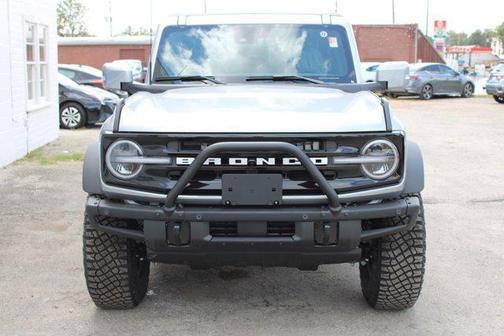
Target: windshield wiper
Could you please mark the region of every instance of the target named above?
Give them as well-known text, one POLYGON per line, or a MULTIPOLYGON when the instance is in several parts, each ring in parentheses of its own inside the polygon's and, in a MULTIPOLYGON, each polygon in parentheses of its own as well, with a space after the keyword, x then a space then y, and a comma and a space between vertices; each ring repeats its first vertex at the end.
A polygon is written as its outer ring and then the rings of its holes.
POLYGON ((277 76, 253 76, 246 78, 246 81, 264 81, 268 80, 275 81, 299 81, 297 80, 310 82, 316 84, 325 84, 325 82, 308 77, 301 76, 295 75, 281 75, 277 76))
POLYGON ((156 82, 173 81, 207 81, 211 82, 215 84, 226 84, 213 78, 208 76, 196 75, 192 75, 190 76, 183 76, 163 77, 159 77, 155 79, 156 82))

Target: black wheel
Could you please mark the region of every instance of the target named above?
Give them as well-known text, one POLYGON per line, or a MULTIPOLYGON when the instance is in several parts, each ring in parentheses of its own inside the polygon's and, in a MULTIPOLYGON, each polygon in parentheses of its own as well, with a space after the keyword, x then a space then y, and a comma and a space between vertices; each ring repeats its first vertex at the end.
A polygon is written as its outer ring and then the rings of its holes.
POLYGON ((466 83, 464 86, 462 94, 462 97, 467 98, 472 97, 474 93, 474 86, 470 83, 466 83))
POLYGON ((495 101, 499 103, 504 104, 504 96, 498 96, 494 95, 493 98, 494 96, 495 101))
POLYGON ((65 103, 60 106, 60 127, 66 129, 76 129, 81 127, 85 125, 86 121, 86 113, 84 109, 80 104, 72 102, 68 102, 70 103, 65 103))
MULTIPOLYGON (((147 258, 145 245, 140 243, 103 232, 95 230, 90 223, 87 214, 85 216, 83 241, 84 267, 86 282, 89 293, 96 306, 106 309, 127 309, 137 306, 145 296, 147 289, 150 263, 147 258)), ((100 217, 96 219, 103 225, 130 228, 139 225, 134 221, 128 221, 105 217, 100 217)))
POLYGON ((434 94, 432 85, 428 84, 425 84, 422 88, 420 95, 420 99, 425 100, 431 100, 434 94))
MULTIPOLYGON (((373 240, 365 246, 363 246, 364 258, 360 265, 360 275, 362 292, 369 305, 376 309, 383 310, 400 310, 412 307, 416 302, 420 294, 423 282, 425 262, 426 243, 425 239, 426 235, 423 207, 421 202, 421 209, 415 225, 411 230, 394 234, 383 238, 373 240)), ((370 224, 383 226, 389 224, 397 225, 397 221, 404 221, 406 218, 391 218, 374 222, 370 224)))

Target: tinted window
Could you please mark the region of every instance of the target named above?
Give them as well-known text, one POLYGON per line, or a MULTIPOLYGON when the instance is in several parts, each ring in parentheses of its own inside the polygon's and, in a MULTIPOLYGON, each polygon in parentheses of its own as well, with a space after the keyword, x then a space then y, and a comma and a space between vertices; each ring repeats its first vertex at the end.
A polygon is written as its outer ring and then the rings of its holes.
POLYGON ((313 77, 327 81, 347 83, 356 81, 354 66, 346 31, 343 27, 334 25, 310 25, 274 24, 233 25, 171 26, 164 29, 161 39, 153 79, 166 76, 201 75, 232 78, 239 77, 281 75, 297 75, 313 77))
POLYGON ((420 71, 426 71, 434 73, 440 73, 440 70, 438 65, 431 65, 427 66, 420 71))
POLYGON ((73 80, 77 79, 76 78, 76 72, 72 70, 61 68, 59 68, 59 73, 60 73, 65 76, 73 80))
POLYGON ((77 80, 91 80, 100 79, 101 77, 96 76, 93 74, 92 74, 85 72, 81 71, 77 71, 77 76, 76 74, 77 80))
POLYGON ((445 74, 454 75, 458 74, 455 71, 447 66, 443 65, 439 65, 440 68, 442 73, 445 74))

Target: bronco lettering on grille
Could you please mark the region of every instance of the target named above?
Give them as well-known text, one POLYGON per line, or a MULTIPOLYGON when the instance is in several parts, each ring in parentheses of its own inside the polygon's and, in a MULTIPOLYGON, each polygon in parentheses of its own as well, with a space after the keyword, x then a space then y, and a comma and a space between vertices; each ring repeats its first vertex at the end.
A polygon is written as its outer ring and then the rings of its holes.
MULTIPOLYGON (((290 157, 277 160, 276 158, 265 158, 261 157, 251 158, 237 157, 239 158, 229 158, 225 159, 221 158, 208 158, 203 165, 226 166, 271 166, 280 165, 287 166, 302 165, 297 158, 290 157)), ((182 166, 186 166, 190 165, 194 161, 195 157, 176 157, 176 165, 182 166)), ((328 165, 328 157, 311 157, 310 160, 316 165, 328 165)))

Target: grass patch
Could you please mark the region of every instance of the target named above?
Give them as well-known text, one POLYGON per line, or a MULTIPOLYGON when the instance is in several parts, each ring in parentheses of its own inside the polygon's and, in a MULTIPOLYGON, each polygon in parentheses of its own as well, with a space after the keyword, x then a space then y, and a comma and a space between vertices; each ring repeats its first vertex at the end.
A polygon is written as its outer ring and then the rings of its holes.
POLYGON ((18 161, 23 162, 34 162, 39 163, 45 165, 55 164, 63 162, 74 162, 83 161, 84 157, 84 153, 68 153, 48 154, 44 153, 44 149, 42 147, 31 152, 26 156, 22 159, 18 161))

